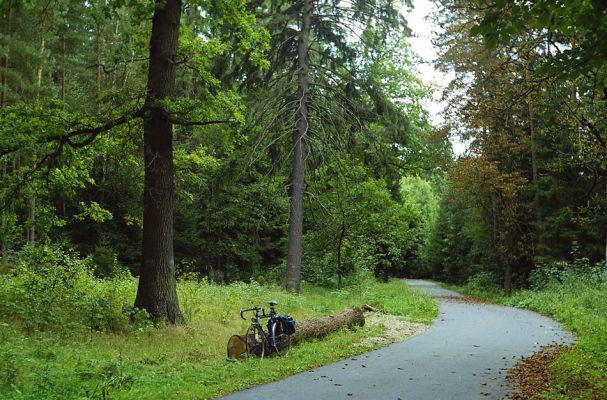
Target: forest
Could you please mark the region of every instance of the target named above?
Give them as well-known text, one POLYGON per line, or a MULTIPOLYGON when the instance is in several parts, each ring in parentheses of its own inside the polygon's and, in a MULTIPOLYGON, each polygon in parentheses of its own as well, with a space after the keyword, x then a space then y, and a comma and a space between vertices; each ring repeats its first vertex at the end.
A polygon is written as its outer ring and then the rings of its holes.
MULTIPOLYGON (((583 282, 588 297, 579 308, 597 313, 591 329, 567 326, 581 338, 606 321, 607 273, 607 6, 600 0, 509 1, 497 0, 436 0, 432 22, 442 29, 432 41, 440 53, 434 67, 454 77, 442 94, 420 78, 420 60, 407 42, 412 33, 403 11, 416 5, 409 0, 0 0, 0 276, 0 398, 154 398, 172 398, 167 387, 150 393, 133 389, 143 366, 126 365, 143 354, 108 355, 121 336, 135 347, 142 334, 150 340, 140 351, 153 353, 176 335, 189 344, 179 360, 214 335, 191 333, 207 325, 231 331, 241 326, 227 321, 238 316, 237 309, 274 296, 306 317, 328 313, 360 300, 427 324, 436 311, 426 298, 416 298, 417 306, 395 306, 393 296, 403 296, 393 278, 431 279, 465 288, 478 296, 488 296, 560 317, 557 311, 536 306, 530 296, 583 282), (90 336, 84 360, 75 358, 64 337, 90 336), (439 95, 446 106, 439 124, 431 118, 426 104, 439 95), (464 154, 453 153, 453 140, 468 143, 464 154)), ((603 334, 588 346, 581 374, 606 369, 607 339, 603 334)), ((569 384, 568 398, 600 399, 607 389, 605 378, 594 377, 588 393, 580 382, 569 384)), ((233 367, 201 356, 212 371, 233 367)), ((199 395, 214 397, 243 387, 236 385, 199 395)), ((350 355, 346 342, 328 361, 350 355)), ((343 339, 336 336, 323 345, 326 351, 343 339)), ((207 350, 212 353, 225 344, 224 338, 207 350)), ((173 398, 195 398, 191 391, 173 398)), ((251 367, 237 365, 246 376, 251 367)), ((318 364, 311 360, 298 371, 318 364)))

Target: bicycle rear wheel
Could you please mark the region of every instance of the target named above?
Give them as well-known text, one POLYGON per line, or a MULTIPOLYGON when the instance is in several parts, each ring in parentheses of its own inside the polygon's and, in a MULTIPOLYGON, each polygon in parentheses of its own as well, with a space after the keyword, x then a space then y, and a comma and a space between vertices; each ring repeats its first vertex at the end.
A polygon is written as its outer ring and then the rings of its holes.
POLYGON ((251 356, 262 358, 268 353, 268 345, 266 336, 262 329, 260 325, 251 325, 248 329, 246 334, 247 354, 251 356))
POLYGON ((276 336, 274 349, 277 355, 280 356, 284 356, 288 354, 291 348, 291 338, 290 336, 283 333, 280 334, 276 336))

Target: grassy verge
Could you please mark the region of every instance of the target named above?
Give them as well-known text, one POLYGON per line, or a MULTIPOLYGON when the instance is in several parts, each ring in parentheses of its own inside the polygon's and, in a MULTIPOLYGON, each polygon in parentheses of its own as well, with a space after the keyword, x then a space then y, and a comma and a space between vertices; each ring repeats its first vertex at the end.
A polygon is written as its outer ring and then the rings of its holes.
POLYGON ((456 289, 468 295, 484 298, 491 301, 516 307, 530 309, 552 317, 560 322, 568 329, 575 333, 579 341, 573 346, 572 351, 562 354, 551 367, 550 389, 542 394, 543 399, 585 399, 590 400, 607 399, 607 285, 587 280, 582 276, 559 283, 551 283, 541 290, 518 290, 509 298, 501 291, 494 288, 488 290, 475 287, 460 287, 456 289))
MULTIPOLYGON (((238 309, 277 300, 279 312, 292 314, 297 321, 330 313, 347 307, 367 304, 416 322, 430 322, 438 310, 432 300, 410 290, 400 282, 379 283, 368 281, 337 291, 304 285, 301 296, 288 295, 277 288, 254 284, 218 285, 185 281, 178 284, 182 308, 189 322, 183 326, 157 328, 146 326, 117 333, 78 329, 52 327, 45 331, 24 329, 19 320, 6 318, 0 323, 0 399, 197 399, 212 398, 254 385, 270 381, 369 350, 370 346, 352 346, 362 339, 379 333, 380 327, 366 327, 338 332, 320 341, 305 342, 294 347, 286 358, 250 359, 235 362, 226 360, 225 353, 228 336, 246 331, 247 323, 239 318, 238 309)), ((130 304, 136 288, 136 281, 121 282, 119 303, 130 304)))

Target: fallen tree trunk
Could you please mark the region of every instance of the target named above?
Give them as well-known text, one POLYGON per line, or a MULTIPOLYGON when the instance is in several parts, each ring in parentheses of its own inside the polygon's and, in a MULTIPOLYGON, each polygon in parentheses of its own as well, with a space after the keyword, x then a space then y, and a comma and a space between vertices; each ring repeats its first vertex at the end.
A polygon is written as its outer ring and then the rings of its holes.
POLYGON ((296 332, 291 337, 291 342, 294 343, 306 339, 314 339, 321 338, 332 332, 336 331, 345 327, 358 326, 364 326, 365 322, 363 311, 360 307, 354 307, 326 317, 321 317, 297 322, 296 327, 296 332))
MULTIPOLYGON (((296 323, 296 332, 291 337, 291 343, 293 344, 305 339, 319 339, 333 332, 346 327, 359 326, 364 326, 365 322, 363 311, 360 307, 354 307, 342 311, 338 313, 327 316, 301 321, 296 323)), ((245 335, 234 335, 229 339, 227 350, 228 354, 228 358, 237 358, 245 355, 247 350, 247 341, 250 345, 255 341, 245 335)))

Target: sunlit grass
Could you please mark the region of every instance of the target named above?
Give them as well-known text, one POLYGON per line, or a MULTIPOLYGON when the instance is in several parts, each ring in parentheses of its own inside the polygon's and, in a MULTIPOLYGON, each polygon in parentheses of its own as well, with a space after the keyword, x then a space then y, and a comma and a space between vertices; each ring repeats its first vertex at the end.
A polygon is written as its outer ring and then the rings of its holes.
MULTIPOLYGON (((122 333, 68 331, 34 332, 29 336, 9 320, 0 325, 0 399, 200 399, 216 397, 240 389, 270 381, 369 350, 368 346, 352 346, 363 338, 380 334, 378 327, 365 327, 340 331, 322 340, 304 342, 294 347, 287 357, 230 361, 226 359, 226 343, 231 334, 244 334, 248 323, 239 318, 240 308, 264 304, 270 300, 278 300, 278 312, 291 314, 296 320, 325 315, 353 306, 370 305, 416 322, 431 322, 438 310, 431 299, 412 291, 400 282, 378 283, 367 280, 346 289, 332 290, 304 285, 300 296, 285 293, 278 288, 252 284, 218 285, 185 281, 178 284, 183 313, 189 321, 182 326, 145 327, 122 333)), ((136 287, 134 282, 124 301, 130 303, 136 287)))

